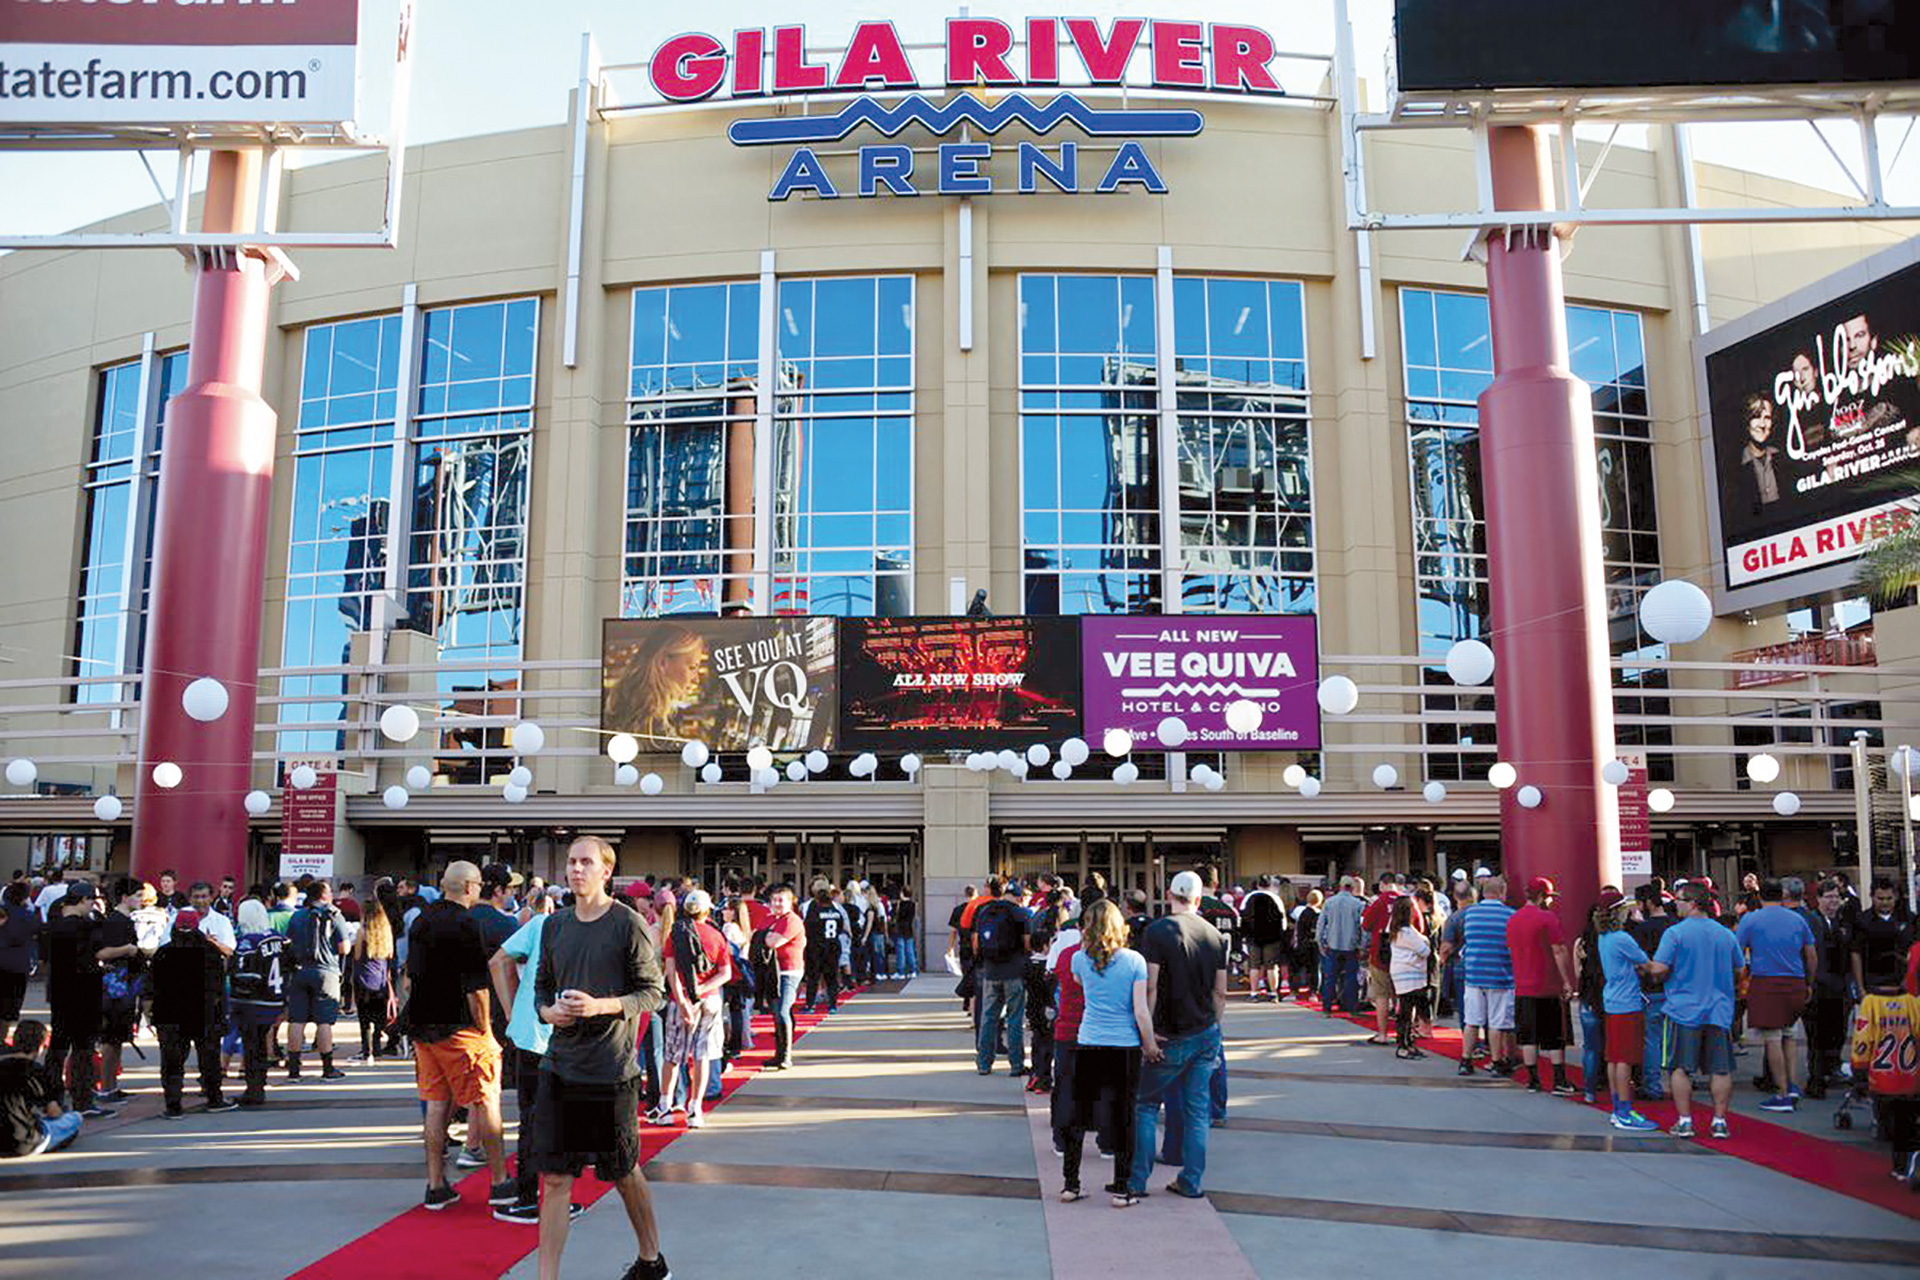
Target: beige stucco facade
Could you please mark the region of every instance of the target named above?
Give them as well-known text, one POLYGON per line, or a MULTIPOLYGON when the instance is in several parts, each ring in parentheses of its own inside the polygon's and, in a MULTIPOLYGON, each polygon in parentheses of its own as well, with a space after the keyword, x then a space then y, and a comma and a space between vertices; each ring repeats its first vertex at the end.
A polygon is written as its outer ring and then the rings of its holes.
MULTIPOLYGON (((1314 528, 1323 654, 1404 656, 1417 652, 1406 416, 1396 298, 1401 285, 1480 291, 1486 282, 1455 231, 1374 236, 1376 356, 1363 359, 1356 238, 1344 228, 1338 129, 1328 109, 1225 101, 1208 106, 1202 135, 1147 143, 1168 193, 992 195, 971 200, 973 345, 960 345, 962 218, 958 201, 941 197, 768 201, 784 149, 730 146, 727 110, 639 112, 596 122, 587 135, 577 363, 564 362, 573 129, 560 125, 410 149, 398 249, 297 253, 301 278, 275 289, 266 394, 283 415, 260 660, 269 669, 280 660, 293 433, 305 325, 397 310, 411 285, 421 306, 533 294, 541 301, 524 644, 528 662, 595 658, 603 619, 618 614, 628 438, 624 422, 633 286, 758 277, 768 251, 778 277, 895 272, 916 278, 913 591, 918 612, 946 613, 952 582, 987 588, 996 604, 1022 598, 1016 280, 1026 271, 1153 272, 1167 249, 1175 272, 1303 280, 1312 394, 1314 528)), ((1329 740, 1379 748, 1326 756, 1327 794, 1310 804, 1279 784, 1280 759, 1235 762, 1223 794, 1177 794, 1166 785, 1020 784, 949 768, 840 795, 699 788, 676 765, 656 801, 614 791, 605 761, 590 751, 543 754, 526 814, 507 814, 489 791, 435 793, 401 814, 379 812, 377 789, 397 780, 404 761, 358 762, 351 812, 376 864, 432 858, 435 825, 523 830, 567 825, 626 830, 631 870, 662 870, 673 849, 653 833, 712 825, 772 830, 888 828, 916 840, 932 912, 996 859, 1005 831, 1207 832, 1247 872, 1304 870, 1304 832, 1362 849, 1368 827, 1384 823, 1419 850, 1421 825, 1491 830, 1495 809, 1484 786, 1431 810, 1413 793, 1373 793, 1366 774, 1383 759, 1417 780, 1421 732, 1413 669, 1359 669, 1366 723, 1328 725, 1329 740)), ((40 252, 0 258, 0 753, 39 758, 41 780, 130 793, 129 736, 108 733, 105 713, 57 710, 70 661, 86 507, 81 486, 100 368, 185 344, 192 278, 171 253, 40 252)), ((1669 573, 1703 579, 1711 562, 1691 353, 1692 301, 1686 234, 1669 228, 1583 228, 1565 258, 1569 300, 1634 310, 1644 316, 1662 553, 1669 573)), ((1912 234, 1905 225, 1767 225, 1702 231, 1709 308, 1716 323, 1739 315, 1912 234)), ((1372 138, 1369 181, 1384 208, 1471 203, 1472 167, 1463 134, 1421 132, 1372 138)), ((379 201, 383 173, 375 162, 345 161, 290 172, 282 191, 286 226, 351 223, 379 201)), ((1615 148, 1592 194, 1598 205, 1670 203, 1679 182, 1671 151, 1615 148)), ((1679 756, 1690 820, 1765 818, 1759 797, 1733 794, 1729 755, 1679 756)), ((26 831, 100 830, 80 804, 20 800, 0 795, 0 866, 19 862, 26 831)), ((1828 196, 1755 175, 1701 167, 1703 201, 1763 204, 1825 203, 1828 196)), ((1678 657, 1703 662, 1786 637, 1784 615, 1726 619, 1678 657)), ((572 692, 528 705, 545 722, 590 724, 598 708, 579 672, 534 671, 527 689, 572 692)), ((1809 793, 1809 815, 1825 822, 1851 811, 1851 799, 1809 793)), ((1725 744, 1726 728, 1681 726, 1676 740, 1725 744)), ((1676 703, 1686 717, 1734 714, 1714 698, 1676 703)), ((1678 672, 1675 685, 1724 688, 1723 674, 1678 672)), ((160 222, 150 209, 111 224, 140 229, 160 222)), ((829 159, 844 188, 851 161, 829 159)))

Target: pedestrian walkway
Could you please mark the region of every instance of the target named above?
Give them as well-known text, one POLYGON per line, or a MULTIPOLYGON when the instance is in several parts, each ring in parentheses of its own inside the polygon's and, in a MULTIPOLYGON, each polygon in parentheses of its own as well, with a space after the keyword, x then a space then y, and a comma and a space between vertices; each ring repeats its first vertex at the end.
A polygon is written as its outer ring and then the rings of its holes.
MULTIPOLYGON (((1459 1079, 1446 1057, 1406 1063, 1364 1042, 1366 1031, 1299 1006, 1234 1004, 1227 1023, 1232 1095, 1227 1126, 1212 1131, 1205 1203, 1158 1196, 1122 1214, 1100 1197, 1058 1205, 1058 1164, 1017 1080, 975 1074, 968 1026, 942 977, 865 991, 801 1040, 793 1071, 747 1078, 696 1134, 677 1130, 649 1164, 667 1252, 681 1280, 771 1275, 846 1280, 1206 1275, 1208 1279, 1403 1276, 1432 1280, 1527 1272, 1557 1278, 1739 1274, 1743 1280, 1908 1280, 1920 1279, 1920 1220, 1693 1142, 1612 1131, 1603 1112, 1482 1077, 1459 1079)), ((138 1118, 156 1078, 152 1058, 126 1074, 142 1101, 117 1119, 88 1129, 74 1151, 0 1168, 0 1276, 71 1280, 117 1274, 168 1277, 428 1277, 534 1274, 532 1228, 493 1223, 477 1203, 434 1216, 415 1210, 423 1180, 410 1067, 399 1061, 357 1066, 341 1084, 276 1085, 266 1112, 138 1118), (449 1256, 448 1236, 478 1244, 449 1256)), ((576 1223, 562 1273, 568 1278, 618 1276, 631 1260, 632 1235, 611 1199, 576 1223)), ((1860 1136, 1819 1136, 1820 1115, 1787 1118, 1829 1150, 1851 1153, 1860 1136)), ((1090 1149, 1087 1183, 1106 1180, 1090 1149)))

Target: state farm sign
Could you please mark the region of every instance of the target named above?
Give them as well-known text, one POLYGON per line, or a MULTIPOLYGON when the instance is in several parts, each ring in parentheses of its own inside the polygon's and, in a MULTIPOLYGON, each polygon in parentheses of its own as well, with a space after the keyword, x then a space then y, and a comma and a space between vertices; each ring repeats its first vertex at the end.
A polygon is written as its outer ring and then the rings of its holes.
POLYGON ((359 0, 0 0, 0 124, 338 124, 355 118, 359 0))

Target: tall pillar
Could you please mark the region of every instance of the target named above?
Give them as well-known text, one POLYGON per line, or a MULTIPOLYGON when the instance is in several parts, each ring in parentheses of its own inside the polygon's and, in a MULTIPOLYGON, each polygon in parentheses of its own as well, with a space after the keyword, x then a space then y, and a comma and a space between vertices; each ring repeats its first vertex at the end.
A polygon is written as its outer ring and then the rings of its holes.
MULTIPOLYGON (((1560 893, 1559 913, 1571 939, 1596 898, 1603 876, 1617 882, 1619 842, 1617 800, 1598 772, 1615 749, 1591 390, 1570 372, 1558 238, 1549 230, 1492 234, 1486 246, 1495 376, 1479 400, 1481 462, 1487 527, 1500 754, 1518 771, 1519 782, 1501 795, 1503 857, 1515 895, 1536 875, 1552 878, 1560 893), (1518 804, 1518 792, 1527 784, 1540 788, 1545 802, 1531 811, 1518 804)), ((1555 207, 1548 134, 1534 127, 1500 127, 1490 131, 1495 202, 1503 210, 1530 211, 1555 207)))
MULTIPOLYGON (((133 834, 132 873, 152 879, 162 867, 176 868, 183 882, 244 876, 248 820, 242 803, 251 781, 268 522, 277 417, 261 396, 272 280, 266 260, 246 250, 202 253, 195 293, 188 385, 169 405, 164 426, 133 834), (195 722, 182 710, 182 691, 202 675, 220 681, 230 696, 229 708, 217 722, 195 722), (155 787, 151 770, 163 760, 179 764, 184 780, 172 791, 155 787)), ((221 151, 210 159, 202 228, 213 234, 249 230, 262 157, 258 151, 221 151)))

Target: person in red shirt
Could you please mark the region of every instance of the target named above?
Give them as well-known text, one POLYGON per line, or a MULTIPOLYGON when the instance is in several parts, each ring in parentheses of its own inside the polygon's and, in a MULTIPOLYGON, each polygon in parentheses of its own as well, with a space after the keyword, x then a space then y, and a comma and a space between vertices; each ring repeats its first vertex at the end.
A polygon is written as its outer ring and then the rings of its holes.
POLYGON ((1072 972, 1072 959, 1082 948, 1076 940, 1061 951, 1054 964, 1056 983, 1056 1014, 1052 1029, 1053 1043, 1053 1088, 1050 1098, 1050 1120, 1056 1147, 1062 1147, 1066 1139, 1066 1130, 1073 1117, 1073 1073, 1079 1029, 1084 1011, 1084 992, 1072 972))
MULTIPOLYGON (((1361 926, 1369 941, 1367 958, 1369 995, 1375 1006, 1376 1034, 1368 1042, 1376 1044, 1391 1044, 1395 1041, 1387 1033, 1389 1013, 1395 1002, 1387 955, 1388 927, 1394 902, 1402 893, 1397 873, 1388 872, 1381 875, 1377 883, 1377 893, 1362 913, 1361 926)), ((1425 932, 1423 913, 1416 901, 1413 910, 1413 929, 1425 932)))
POLYGON ((666 1069, 660 1105, 648 1119, 657 1124, 669 1123, 683 1065, 690 1075, 685 1119, 689 1129, 703 1127, 702 1105, 707 1086, 710 1063, 721 1056, 724 1044, 724 987, 733 977, 731 951, 723 933, 711 923, 712 900, 704 890, 694 889, 685 898, 680 919, 664 939, 662 957, 669 983, 665 1041, 666 1069))
POLYGON ((768 1065, 769 1070, 786 1070, 792 1062, 793 1008, 805 970, 805 922, 794 912, 795 898, 793 888, 782 885, 770 893, 767 941, 774 951, 777 986, 774 1002, 775 1034, 775 1053, 768 1065))
POLYGON ((1515 985, 1515 1032, 1529 1076, 1528 1090, 1535 1093, 1543 1090, 1538 1059, 1543 1052, 1549 1055, 1553 1078, 1548 1084, 1556 1094, 1571 1095, 1578 1091, 1564 1071, 1568 1029, 1568 1002, 1574 997, 1576 986, 1569 952, 1558 917, 1546 907, 1557 896, 1553 882, 1545 877, 1536 877, 1528 883, 1527 903, 1507 921, 1507 942, 1512 959, 1515 985))

